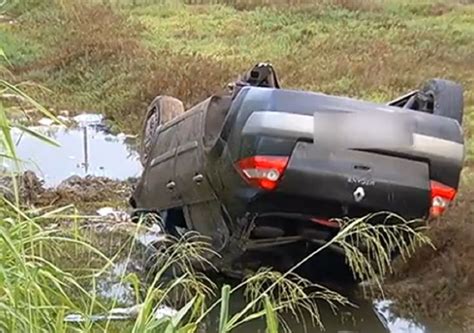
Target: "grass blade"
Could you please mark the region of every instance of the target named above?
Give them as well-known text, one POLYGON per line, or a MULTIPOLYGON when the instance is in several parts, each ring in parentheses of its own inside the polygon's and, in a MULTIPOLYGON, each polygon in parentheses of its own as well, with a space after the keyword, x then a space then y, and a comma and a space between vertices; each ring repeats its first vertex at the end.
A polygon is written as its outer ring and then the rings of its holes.
POLYGON ((225 284, 222 288, 221 293, 221 308, 219 320, 219 328, 218 333, 223 333, 227 332, 227 325, 229 313, 230 289, 231 290, 230 286, 225 284))
POLYGON ((267 329, 266 333, 278 333, 279 331, 278 319, 275 311, 268 295, 265 295, 264 300, 265 315, 266 319, 267 329))
POLYGON ((58 147, 61 145, 56 141, 45 135, 26 126, 19 124, 15 125, 15 126, 24 132, 25 132, 33 137, 34 137, 48 144, 58 147))

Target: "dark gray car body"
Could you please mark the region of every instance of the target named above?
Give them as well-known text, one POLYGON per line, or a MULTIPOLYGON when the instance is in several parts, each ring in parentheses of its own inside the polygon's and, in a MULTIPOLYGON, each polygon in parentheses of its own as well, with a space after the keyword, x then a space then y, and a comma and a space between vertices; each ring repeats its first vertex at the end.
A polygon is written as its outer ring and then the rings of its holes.
MULTIPOLYGON (((296 226, 295 220, 304 220, 307 224, 311 217, 325 218, 356 217, 378 211, 390 211, 409 219, 427 217, 430 209, 430 181, 434 180, 457 189, 464 158, 463 132, 459 123, 453 119, 399 107, 310 92, 260 87, 245 87, 235 96, 213 96, 159 128, 153 143, 152 153, 132 198, 134 208, 156 210, 160 212, 178 210, 184 215, 181 225, 211 237, 217 252, 234 245, 233 240, 251 236, 251 229, 259 223, 278 226, 286 232, 296 226), (267 191, 250 186, 236 170, 236 162, 246 157, 256 155, 289 156, 289 161, 285 172, 275 191, 267 191), (356 200, 353 193, 361 186, 364 190, 364 199, 356 200)), ((322 238, 332 237, 333 233, 326 233, 322 238)))

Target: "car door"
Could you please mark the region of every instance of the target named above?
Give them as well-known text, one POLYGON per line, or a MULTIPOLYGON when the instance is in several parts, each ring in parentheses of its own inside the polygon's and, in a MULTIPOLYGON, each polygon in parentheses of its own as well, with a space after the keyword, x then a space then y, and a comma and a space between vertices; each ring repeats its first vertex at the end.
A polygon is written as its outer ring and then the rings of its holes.
POLYGON ((207 103, 204 102, 187 111, 187 115, 178 125, 177 133, 178 139, 178 144, 176 154, 175 176, 176 184, 184 205, 193 205, 215 199, 213 191, 206 173, 205 166, 206 160, 202 144, 203 122, 203 111, 207 103))
POLYGON ((154 139, 153 147, 151 153, 148 164, 145 168, 145 172, 142 193, 140 197, 144 199, 144 207, 162 210, 179 206, 181 202, 180 194, 176 187, 176 182, 174 178, 174 170, 176 163, 176 154, 178 146, 177 135, 176 133, 178 128, 173 120, 172 122, 162 125, 154 139))
POLYGON ((213 189, 209 180, 207 170, 207 156, 204 150, 203 142, 204 130, 204 116, 210 100, 207 100, 188 111, 187 117, 180 122, 177 133, 178 137, 178 145, 176 153, 175 178, 182 201, 183 211, 188 227, 198 232, 202 235, 210 237, 213 248, 218 252, 227 244, 229 236, 229 230, 222 215, 221 206, 213 189))

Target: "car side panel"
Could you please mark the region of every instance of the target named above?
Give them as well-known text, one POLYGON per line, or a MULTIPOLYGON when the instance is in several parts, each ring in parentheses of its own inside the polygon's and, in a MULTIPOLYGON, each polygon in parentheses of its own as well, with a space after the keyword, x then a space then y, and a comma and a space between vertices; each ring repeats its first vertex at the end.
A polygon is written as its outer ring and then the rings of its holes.
POLYGON ((189 110, 189 115, 177 124, 178 144, 176 155, 176 163, 174 173, 178 189, 181 194, 183 204, 190 205, 211 200, 215 198, 205 170, 205 156, 203 152, 202 140, 203 136, 203 117, 204 111, 208 104, 206 99, 206 101, 189 110))
POLYGON ((148 164, 145 168, 139 185, 135 194, 136 199, 141 208, 157 209, 162 210, 178 206, 182 201, 176 187, 172 188, 171 183, 175 182, 174 175, 175 161, 175 157, 178 145, 175 127, 167 127, 159 130, 157 135, 154 140, 154 146, 148 164))

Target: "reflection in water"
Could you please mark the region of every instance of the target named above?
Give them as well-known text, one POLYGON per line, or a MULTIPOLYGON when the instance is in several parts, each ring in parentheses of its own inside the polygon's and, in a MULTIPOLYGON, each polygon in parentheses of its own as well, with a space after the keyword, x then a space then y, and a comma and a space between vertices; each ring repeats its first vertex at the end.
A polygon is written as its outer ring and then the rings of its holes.
MULTIPOLYGON (((383 333, 398 332, 389 330, 388 324, 385 320, 374 308, 370 302, 364 301, 355 302, 358 308, 340 308, 336 314, 326 303, 321 302, 319 306, 321 320, 324 325, 324 329, 322 329, 308 317, 304 317, 302 321, 298 321, 292 316, 288 314, 282 316, 281 318, 291 331, 295 333, 314 333, 318 332, 339 333, 383 333)), ((265 319, 251 321, 241 326, 234 330, 235 333, 246 333, 250 332, 261 333, 265 333, 265 319)), ((242 295, 234 295, 237 296, 232 299, 234 310, 237 311, 245 306, 245 301, 242 295)), ((215 328, 218 320, 218 313, 216 313, 214 318, 210 319, 209 325, 215 328)), ((212 329, 207 332, 217 332, 212 329)))
MULTIPOLYGON (((282 327, 286 325, 293 333, 394 333, 459 333, 462 331, 452 327, 436 327, 432 328, 418 323, 412 320, 396 316, 390 309, 391 302, 387 301, 373 302, 361 299, 353 299, 351 300, 355 307, 338 308, 336 313, 326 303, 321 302, 319 306, 321 320, 324 326, 323 330, 308 317, 303 318, 303 320, 297 320, 289 314, 283 314, 280 319, 282 320, 282 327)), ((237 333, 266 333, 266 328, 265 319, 259 319, 247 323, 231 331, 237 333)), ((242 294, 238 294, 231 297, 231 312, 236 313, 246 305, 245 299, 242 294)), ((207 321, 207 328, 206 332, 217 332, 219 317, 219 311, 215 311, 207 321)))
POLYGON ((381 301, 376 303, 376 310, 380 313, 387 319, 388 327, 390 328, 390 332, 403 333, 401 332, 416 333, 426 333, 430 331, 422 325, 411 320, 408 320, 404 318, 398 317, 391 312, 390 308, 394 303, 390 301, 381 301))
MULTIPOLYGON (((392 303, 388 301, 378 301, 374 302, 353 296, 349 296, 354 307, 338 308, 335 313, 327 303, 321 302, 319 308, 322 321, 324 325, 324 329, 319 328, 308 316, 298 321, 289 314, 283 314, 281 318, 290 330, 295 333, 321 333, 325 332, 332 333, 422 333, 461 332, 451 327, 447 330, 439 327, 432 328, 408 319, 397 316, 391 310, 392 303)), ((121 258, 108 274, 104 274, 104 282, 98 282, 99 294, 106 299, 111 300, 116 299, 122 306, 129 305, 131 310, 135 305, 133 301, 133 290, 128 284, 120 284, 120 277, 130 272, 142 272, 144 257, 136 253, 130 261, 121 258)), ((143 250, 153 242, 158 241, 163 237, 158 228, 140 234, 135 237, 137 251, 143 250)), ((265 319, 258 319, 244 324, 232 331, 236 333, 266 333, 265 319)), ((230 300, 230 313, 236 313, 246 307, 246 300, 242 292, 233 294, 230 300)), ((219 308, 216 308, 205 321, 205 332, 210 333, 217 332, 219 325, 219 308)), ((221 277, 213 277, 214 282, 221 286, 225 283, 234 285, 236 281, 221 277)), ((337 290, 344 295, 355 295, 354 286, 341 288, 337 290)))
POLYGON ((84 175, 104 176, 116 179, 123 179, 138 176, 141 169, 137 152, 127 146, 126 142, 127 138, 124 134, 114 135, 107 133, 105 128, 102 124, 102 116, 86 114, 72 118, 78 123, 79 127, 69 129, 58 125, 31 127, 36 131, 53 139, 59 143, 60 147, 49 145, 25 133, 15 130, 13 134, 17 147, 17 156, 24 161, 22 168, 31 170, 44 179, 46 186, 55 186, 65 179, 72 175, 86 176, 84 175))

